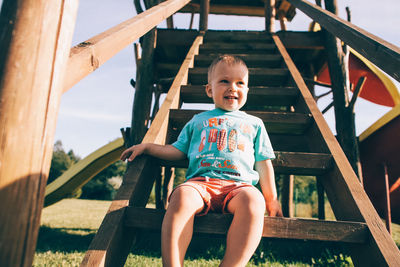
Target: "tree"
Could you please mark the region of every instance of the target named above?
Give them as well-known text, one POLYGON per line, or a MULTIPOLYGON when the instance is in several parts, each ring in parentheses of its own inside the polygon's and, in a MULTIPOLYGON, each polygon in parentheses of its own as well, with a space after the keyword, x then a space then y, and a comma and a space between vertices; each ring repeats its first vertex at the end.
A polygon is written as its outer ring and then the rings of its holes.
POLYGON ((61 175, 74 164, 80 160, 80 157, 78 156, 71 150, 67 153, 65 152, 61 141, 57 140, 54 146, 53 153, 50 170, 49 175, 47 182, 47 184, 52 182, 53 181, 61 175))

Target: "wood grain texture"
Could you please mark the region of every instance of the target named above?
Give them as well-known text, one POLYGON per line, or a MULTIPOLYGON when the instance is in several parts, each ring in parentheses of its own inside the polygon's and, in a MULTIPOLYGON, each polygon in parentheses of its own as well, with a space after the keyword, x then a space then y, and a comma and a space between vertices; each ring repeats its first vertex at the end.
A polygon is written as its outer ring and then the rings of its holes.
MULTIPOLYGON (((264 224, 263 237, 274 238, 310 240, 349 243, 364 243, 367 238, 367 226, 363 223, 328 221, 323 221, 308 219, 295 219, 272 217, 264 217, 264 224)), ((126 226, 131 227, 145 229, 157 230, 161 229, 161 224, 165 211, 153 209, 128 207, 126 213, 126 226)), ((227 232, 233 217, 231 214, 224 214, 210 213, 204 216, 195 217, 194 229, 194 233, 220 234, 224 236, 227 232)))
POLYGON ((0 261, 2 266, 28 266, 32 265, 40 222, 40 218, 44 197, 44 191, 49 171, 52 154, 57 117, 62 91, 62 85, 75 23, 78 1, 4 1, 2 7, 1 30, 10 36, 1 35, 0 50, 1 56, 0 101, 0 213, 2 218, 0 222, 0 261))
POLYGON ((159 4, 128 20, 86 41, 82 42, 71 49, 67 72, 67 76, 64 85, 64 92, 68 90, 79 81, 95 70, 117 53, 146 33, 151 29, 186 5, 191 0, 169 0, 159 4))
POLYGON ((303 98, 311 113, 315 121, 317 127, 327 147, 331 153, 333 158, 333 167, 332 171, 323 176, 321 180, 323 184, 336 217, 341 220, 361 221, 366 222, 371 235, 369 242, 359 250, 369 251, 366 255, 371 255, 371 257, 363 257, 361 253, 355 252, 354 256, 354 260, 364 264, 367 263, 377 266, 382 266, 386 265, 393 266, 398 266, 400 263, 400 252, 393 240, 386 230, 384 225, 378 215, 360 183, 345 155, 318 108, 301 75, 294 64, 278 36, 274 35, 272 36, 285 61, 294 81, 300 90, 303 98))
POLYGON ((303 0, 287 0, 293 5, 318 23, 323 27, 362 55, 398 81, 400 81, 400 48, 354 25, 323 9, 316 5, 303 0))
MULTIPOLYGON (((141 156, 128 165, 128 169, 123 179, 123 182, 102 223, 85 256, 81 266, 122 266, 125 262, 131 246, 135 232, 125 227, 123 222, 126 206, 131 205, 137 207, 143 207, 147 202, 154 180, 157 175, 156 171, 158 170, 155 159, 146 156, 141 156)), ((168 124, 167 118, 169 113, 169 108, 177 108, 179 105, 179 87, 187 81, 187 75, 189 67, 193 65, 194 56, 198 52, 198 48, 202 41, 203 37, 199 35, 195 40, 184 61, 181 68, 172 85, 167 96, 142 142, 156 143, 160 144, 164 143, 168 124)))

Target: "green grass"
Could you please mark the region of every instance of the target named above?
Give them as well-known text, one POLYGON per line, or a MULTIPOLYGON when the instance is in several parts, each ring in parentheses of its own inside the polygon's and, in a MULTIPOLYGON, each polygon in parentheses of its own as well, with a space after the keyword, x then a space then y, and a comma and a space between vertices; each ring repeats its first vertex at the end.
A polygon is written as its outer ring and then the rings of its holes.
MULTIPOLYGON (((110 201, 102 201, 65 199, 43 210, 39 235, 33 266, 79 266, 89 245, 97 230, 110 204, 110 201)), ((325 243, 322 247, 319 243, 298 241, 294 242, 274 240, 267 240, 262 242, 248 266, 294 266, 298 267, 307 266, 351 266, 351 258, 343 256, 343 251, 328 245, 328 250, 325 243)), ((224 249, 224 238, 219 238, 207 236, 199 236, 194 238, 188 250, 185 266, 193 267, 210 266, 218 266, 219 262, 223 255, 224 249)), ((137 238, 133 251, 128 257, 125 266, 161 266, 160 243, 160 233, 141 231, 137 238)), ((299 204, 296 208, 296 216, 301 217, 309 217, 315 207, 303 204, 299 204)), ((400 226, 393 224, 393 236, 396 242, 400 245, 400 226)), ((333 214, 327 204, 327 219, 334 219, 333 214)))

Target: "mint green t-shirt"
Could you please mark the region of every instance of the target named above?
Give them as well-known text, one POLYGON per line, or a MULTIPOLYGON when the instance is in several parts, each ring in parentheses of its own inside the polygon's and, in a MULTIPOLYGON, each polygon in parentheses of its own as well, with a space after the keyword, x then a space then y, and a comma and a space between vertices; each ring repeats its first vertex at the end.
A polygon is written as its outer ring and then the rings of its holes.
POLYGON ((187 180, 194 177, 203 177, 216 178, 248 183, 254 185, 258 183, 259 175, 254 169, 255 162, 275 158, 272 146, 262 120, 254 116, 248 114, 242 111, 226 111, 218 108, 210 111, 203 112, 194 116, 184 127, 177 140, 172 145, 187 155, 189 160, 189 164, 186 175, 187 180))

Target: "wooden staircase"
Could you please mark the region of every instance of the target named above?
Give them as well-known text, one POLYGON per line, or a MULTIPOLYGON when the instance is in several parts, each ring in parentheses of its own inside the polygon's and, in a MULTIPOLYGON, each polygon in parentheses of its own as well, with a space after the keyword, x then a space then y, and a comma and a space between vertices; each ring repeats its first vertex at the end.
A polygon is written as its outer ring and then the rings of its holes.
MULTIPOLYGON (((175 141, 181 129, 200 110, 185 110, 180 108, 183 103, 211 103, 204 90, 204 86, 207 82, 207 68, 216 55, 226 53, 238 55, 244 59, 250 70, 248 102, 243 109, 250 114, 260 117, 264 122, 276 154, 276 158, 273 163, 276 174, 295 174, 316 176, 323 185, 337 220, 331 221, 291 218, 275 218, 265 217, 263 237, 272 238, 327 241, 346 244, 355 266, 394 266, 398 264, 399 252, 369 200, 335 138, 330 130, 300 74, 277 35, 271 35, 261 32, 207 32, 196 38, 180 68, 164 102, 152 124, 143 142, 168 143, 175 141)), ((161 182, 160 168, 165 166, 164 190, 166 199, 171 190, 173 167, 187 168, 187 161, 163 161, 143 155, 129 165, 123 183, 85 257, 82 266, 100 265, 117 266, 123 265, 128 254, 136 232, 142 229, 160 229, 164 210, 144 208, 155 180, 161 182)), ((194 231, 199 233, 226 234, 232 219, 232 215, 210 214, 203 217, 196 218, 194 231)))

